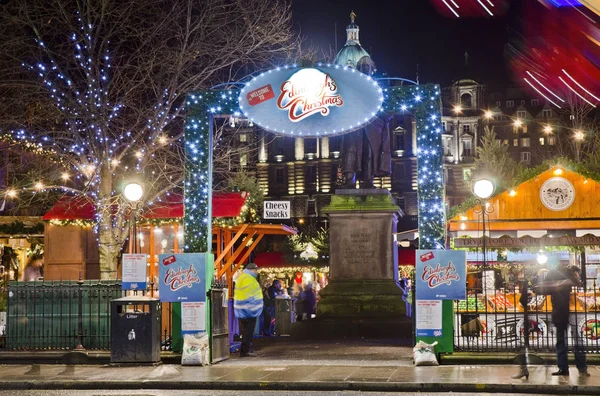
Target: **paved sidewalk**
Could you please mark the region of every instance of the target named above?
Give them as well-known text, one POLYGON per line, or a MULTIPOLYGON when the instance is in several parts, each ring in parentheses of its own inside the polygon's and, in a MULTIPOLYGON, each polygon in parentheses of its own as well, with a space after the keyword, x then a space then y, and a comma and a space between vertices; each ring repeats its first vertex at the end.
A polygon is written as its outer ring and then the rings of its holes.
POLYGON ((156 367, 134 367, 43 365, 10 365, 0 366, 0 388, 6 390, 43 389, 170 389, 293 390, 321 391, 342 390, 394 392, 451 392, 555 394, 600 395, 600 369, 591 366, 591 378, 580 377, 574 368, 570 377, 551 377, 554 367, 544 366, 530 366, 530 380, 515 380, 509 377, 517 371, 517 366, 455 366, 415 367, 411 365, 363 365, 327 364, 322 361, 317 364, 276 365, 261 357, 240 359, 236 358, 212 366, 198 367, 184 367, 177 365, 163 365, 156 367))
MULTIPOLYGON (((510 377, 519 369, 515 364, 490 364, 484 361, 469 362, 465 360, 459 363, 434 367, 414 367, 412 363, 412 348, 410 340, 374 340, 298 341, 282 338, 263 338, 255 341, 255 347, 259 354, 258 358, 241 358, 235 354, 228 360, 207 367, 183 367, 176 363, 181 360, 179 355, 163 354, 163 366, 115 367, 100 363, 110 361, 107 352, 89 352, 89 361, 97 364, 30 364, 34 361, 43 362, 52 360, 40 358, 51 352, 20 352, 0 353, 6 357, 2 361, 9 364, 0 366, 0 389, 11 390, 36 389, 169 389, 291 390, 308 391, 352 390, 357 391, 452 392, 600 395, 600 366, 590 366, 591 377, 580 378, 573 365, 570 377, 554 377, 550 375, 556 368, 552 363, 540 358, 535 365, 530 365, 530 380, 515 380, 510 377), (23 359, 10 361, 7 357, 22 354, 23 359)), ((56 351, 57 362, 64 361, 56 351)))

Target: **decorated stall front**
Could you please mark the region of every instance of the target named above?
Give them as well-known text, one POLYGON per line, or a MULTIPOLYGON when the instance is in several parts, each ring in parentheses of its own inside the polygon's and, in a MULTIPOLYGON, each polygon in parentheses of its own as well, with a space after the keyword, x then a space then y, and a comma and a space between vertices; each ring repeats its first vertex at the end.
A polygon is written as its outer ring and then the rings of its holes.
MULTIPOLYGON (((85 279, 98 279, 99 275, 96 235, 93 229, 94 208, 88 200, 81 198, 62 198, 42 217, 45 222, 46 265, 45 280, 78 280, 80 275, 85 279)), ((246 193, 216 193, 213 197, 213 250, 215 254, 215 275, 229 285, 234 274, 248 258, 264 235, 290 235, 295 233, 294 229, 283 225, 267 224, 247 224, 242 221, 245 209, 246 193)), ((158 255, 168 253, 183 253, 183 228, 180 223, 183 216, 183 197, 178 194, 169 194, 145 208, 138 222, 136 236, 129 239, 134 242, 125 247, 125 251, 148 254, 147 285, 155 284, 158 273, 158 255)))
POLYGON ((550 296, 534 294, 531 287, 528 292, 527 308, 519 303, 521 295, 517 285, 519 280, 525 278, 532 284, 542 281, 547 272, 561 264, 576 265, 582 270, 585 282, 582 288, 573 288, 570 305, 572 318, 578 323, 577 331, 582 337, 589 352, 600 351, 600 292, 597 280, 597 248, 600 244, 600 207, 597 202, 600 191, 600 184, 580 174, 555 166, 512 189, 489 198, 487 205, 488 209, 485 219, 485 234, 484 238, 481 207, 473 207, 448 220, 452 248, 468 250, 467 300, 455 301, 454 330, 455 350, 518 350, 524 343, 525 326, 529 326, 531 348, 541 350, 553 349, 555 344, 555 331, 551 321, 552 302, 550 296), (525 307, 529 313, 529 324, 524 321, 525 307))

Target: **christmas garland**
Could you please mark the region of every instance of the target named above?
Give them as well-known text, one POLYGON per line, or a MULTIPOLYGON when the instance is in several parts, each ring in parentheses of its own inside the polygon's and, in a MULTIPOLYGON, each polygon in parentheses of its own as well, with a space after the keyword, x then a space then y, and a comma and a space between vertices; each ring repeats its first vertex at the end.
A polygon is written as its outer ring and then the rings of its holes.
POLYGON ((62 226, 68 226, 72 225, 84 227, 92 227, 96 225, 95 221, 91 220, 84 219, 64 220, 56 219, 52 219, 46 222, 53 225, 62 226))
POLYGON ((40 234, 44 232, 44 222, 37 222, 31 226, 27 226, 22 222, 18 220, 7 224, 0 224, 0 234, 14 235, 21 234, 40 234))

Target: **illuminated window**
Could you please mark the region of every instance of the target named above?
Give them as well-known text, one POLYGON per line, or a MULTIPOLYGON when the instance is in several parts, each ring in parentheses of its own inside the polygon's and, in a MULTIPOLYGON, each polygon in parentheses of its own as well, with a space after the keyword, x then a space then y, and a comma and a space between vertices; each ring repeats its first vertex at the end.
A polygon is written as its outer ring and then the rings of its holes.
POLYGON ((530 138, 521 138, 521 146, 524 147, 530 147, 530 138))
POLYGON ((513 145, 514 147, 518 147, 519 141, 519 139, 513 139, 513 145))
POLYGON ((462 155, 468 157, 472 156, 472 144, 471 140, 463 140, 463 150, 462 155))
POLYGON ((547 139, 548 145, 552 146, 556 144, 556 138, 553 136, 549 136, 547 139))
POLYGON ((242 142, 247 142, 247 134, 244 133, 239 135, 239 141, 242 142))

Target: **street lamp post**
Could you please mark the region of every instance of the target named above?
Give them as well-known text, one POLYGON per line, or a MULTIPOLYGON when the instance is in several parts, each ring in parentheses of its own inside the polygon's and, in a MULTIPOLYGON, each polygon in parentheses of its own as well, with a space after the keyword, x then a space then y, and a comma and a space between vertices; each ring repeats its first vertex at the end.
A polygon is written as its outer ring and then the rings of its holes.
POLYGON ((141 184, 136 182, 130 182, 124 187, 123 194, 129 206, 130 212, 130 229, 132 229, 132 241, 133 247, 132 252, 137 254, 137 242, 136 217, 141 213, 143 205, 142 197, 144 192, 143 188, 141 184))
POLYGON ((494 208, 488 204, 487 200, 493 193, 495 189, 495 183, 489 178, 483 177, 476 180, 473 186, 473 192, 477 198, 474 202, 481 208, 475 210, 475 214, 481 215, 482 221, 483 238, 482 239, 483 265, 484 269, 487 269, 486 235, 486 216, 493 212, 494 208))

